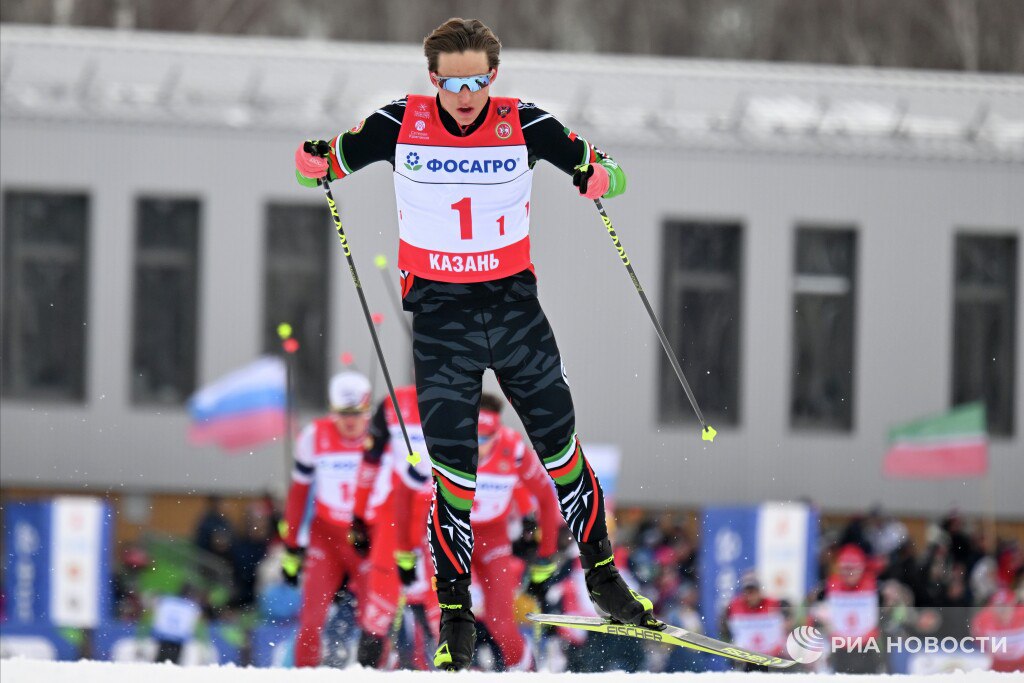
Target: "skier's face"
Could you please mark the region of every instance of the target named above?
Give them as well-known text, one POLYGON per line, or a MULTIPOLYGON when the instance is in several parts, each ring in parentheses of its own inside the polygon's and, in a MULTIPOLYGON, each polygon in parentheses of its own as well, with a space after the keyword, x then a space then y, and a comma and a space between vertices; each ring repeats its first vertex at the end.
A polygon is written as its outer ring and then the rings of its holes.
POLYGON ((864 573, 864 568, 858 564, 848 564, 846 565, 841 565, 839 569, 841 578, 843 582, 850 586, 857 584, 861 579, 864 573))
POLYGON ((479 455, 479 460, 483 461, 488 459, 492 453, 495 440, 494 435, 486 437, 478 437, 479 455))
MULTIPOLYGON (((468 86, 464 86, 458 94, 439 87, 433 73, 430 80, 438 90, 441 105, 455 120, 460 126, 468 126, 478 117, 489 97, 489 85, 481 88, 475 92, 471 92, 468 86)), ((455 53, 439 53, 436 77, 466 77, 490 73, 486 52, 481 51, 468 51, 455 53)), ((496 68, 491 83, 497 75, 496 68)))
POLYGON ((338 412, 334 414, 334 421, 337 427, 339 433, 343 438, 353 440, 360 438, 366 433, 368 425, 368 412, 363 411, 352 413, 347 412, 345 413, 338 412))

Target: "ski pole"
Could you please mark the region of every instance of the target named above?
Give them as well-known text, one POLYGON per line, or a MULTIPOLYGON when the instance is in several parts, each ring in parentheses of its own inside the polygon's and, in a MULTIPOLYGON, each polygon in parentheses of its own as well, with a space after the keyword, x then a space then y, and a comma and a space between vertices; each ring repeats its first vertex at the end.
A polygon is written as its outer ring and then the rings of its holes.
POLYGON ((717 432, 712 426, 708 424, 684 375, 683 371, 664 330, 647 297, 645 292, 634 270, 608 215, 598 197, 594 202, 597 209, 617 251, 639 295, 656 330, 663 348, 669 360, 702 427, 702 440, 713 442, 717 432))
POLYGON ((416 465, 420 462, 421 458, 419 454, 413 450, 386 363, 371 314, 366 300, 347 238, 343 228, 338 209, 330 188, 329 182, 326 177, 321 180, 324 191, 342 248, 346 257, 356 290, 375 349, 389 393, 395 409, 408 452, 406 458, 409 463, 416 465))
MULTIPOLYGON (((377 358, 375 354, 371 359, 370 364, 370 368, 368 374, 371 386, 371 395, 376 396, 377 358)), ((378 331, 383 321, 383 316, 379 313, 373 313, 371 317, 375 327, 378 331)))
POLYGON ((293 432, 295 403, 294 394, 295 354, 299 347, 298 342, 293 336, 294 329, 290 323, 282 322, 277 326, 276 330, 282 342, 282 348, 284 352, 286 399, 284 450, 285 462, 285 482, 290 481, 294 458, 293 452, 294 446, 294 430, 293 432))
POLYGON ((385 289, 389 297, 391 305, 402 324, 402 326, 409 338, 411 343, 413 339, 412 329, 399 302, 391 281, 387 273, 387 258, 382 254, 375 256, 375 264, 381 274, 384 281, 385 289))

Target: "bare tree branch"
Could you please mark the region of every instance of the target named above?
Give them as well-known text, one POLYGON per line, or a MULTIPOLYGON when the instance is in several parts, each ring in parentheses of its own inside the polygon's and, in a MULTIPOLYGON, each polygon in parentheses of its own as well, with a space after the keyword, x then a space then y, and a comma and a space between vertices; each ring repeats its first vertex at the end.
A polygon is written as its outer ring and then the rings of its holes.
POLYGON ((507 47, 594 52, 655 54, 699 57, 1024 73, 1024 0, 628 0, 433 0, 429 3, 404 0, 78 0, 4 0, 0 5, 0 22, 41 24, 54 23, 157 30, 290 36, 319 39, 389 41, 418 44, 428 32, 450 16, 477 17, 492 26, 507 47))

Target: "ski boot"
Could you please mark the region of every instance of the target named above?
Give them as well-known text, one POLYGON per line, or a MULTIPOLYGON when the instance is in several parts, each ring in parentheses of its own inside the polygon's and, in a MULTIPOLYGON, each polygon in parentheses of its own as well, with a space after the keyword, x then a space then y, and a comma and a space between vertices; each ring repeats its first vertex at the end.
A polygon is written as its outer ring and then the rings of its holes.
POLYGON ((382 656, 386 649, 388 643, 385 638, 365 631, 361 633, 357 649, 357 662, 362 666, 368 668, 380 668, 382 664, 382 656))
POLYGON ((599 614, 614 623, 633 625, 655 630, 664 630, 665 624, 653 616, 653 605, 651 601, 628 587, 615 566, 610 540, 606 539, 595 543, 580 543, 581 562, 585 572, 585 580, 589 595, 599 614))
POLYGON ((434 667, 451 672, 467 669, 472 661, 476 642, 475 617, 471 610, 470 577, 466 575, 453 581, 437 580, 437 595, 441 612, 440 625, 439 646, 434 657, 434 667))

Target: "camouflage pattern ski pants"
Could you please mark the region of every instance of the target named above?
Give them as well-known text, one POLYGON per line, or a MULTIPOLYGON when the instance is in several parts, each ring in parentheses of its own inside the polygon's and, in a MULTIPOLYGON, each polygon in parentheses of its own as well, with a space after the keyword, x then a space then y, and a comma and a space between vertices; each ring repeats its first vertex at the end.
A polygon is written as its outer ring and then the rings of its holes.
POLYGON ((517 412, 536 451, 555 484, 563 516, 577 542, 597 542, 607 537, 603 497, 598 479, 584 456, 576 434, 573 403, 554 335, 537 298, 530 298, 469 310, 450 307, 415 313, 413 321, 414 340, 413 347, 419 410, 434 477, 434 499, 429 518, 428 538, 438 581, 452 580, 470 572, 473 543, 470 515, 475 491, 478 454, 477 426, 484 371, 492 368, 506 397, 517 412))

